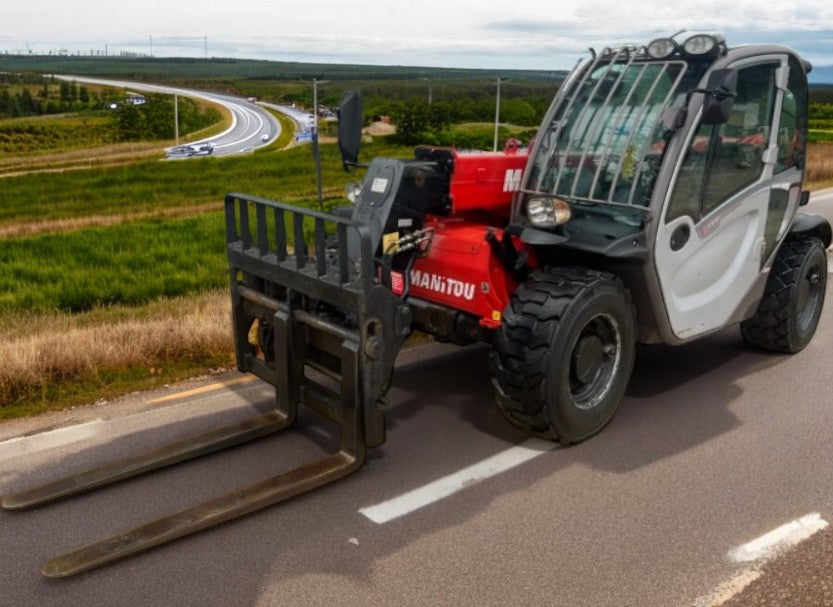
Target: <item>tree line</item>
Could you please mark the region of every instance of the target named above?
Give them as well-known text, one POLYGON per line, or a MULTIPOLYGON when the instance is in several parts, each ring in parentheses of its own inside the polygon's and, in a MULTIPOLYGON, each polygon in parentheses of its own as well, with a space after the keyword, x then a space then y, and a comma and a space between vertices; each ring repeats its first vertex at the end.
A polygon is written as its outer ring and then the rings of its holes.
POLYGON ((84 86, 80 86, 75 82, 60 81, 56 82, 52 79, 11 74, 0 74, 0 118, 13 118, 46 115, 104 109, 110 101, 107 95, 93 94, 84 86))
MULTIPOLYGON (((88 88, 73 81, 62 81, 31 74, 0 73, 0 118, 19 118, 70 113, 83 114, 91 112, 106 113, 109 118, 108 140, 112 142, 173 139, 176 131, 174 121, 174 99, 171 95, 151 94, 143 96, 144 101, 138 103, 117 89, 105 88, 98 92, 91 92, 88 88)), ((178 101, 179 133, 184 134, 194 132, 212 125, 222 119, 220 112, 212 107, 201 107, 192 99, 180 97, 178 101)))
MULTIPOLYGON (((149 94, 144 97, 144 103, 136 104, 128 101, 120 104, 112 113, 112 125, 114 137, 118 141, 160 140, 174 138, 176 133, 174 99, 171 95, 149 94)), ((192 99, 179 96, 177 114, 180 134, 195 132, 219 122, 222 118, 220 112, 213 107, 202 108, 192 99)))

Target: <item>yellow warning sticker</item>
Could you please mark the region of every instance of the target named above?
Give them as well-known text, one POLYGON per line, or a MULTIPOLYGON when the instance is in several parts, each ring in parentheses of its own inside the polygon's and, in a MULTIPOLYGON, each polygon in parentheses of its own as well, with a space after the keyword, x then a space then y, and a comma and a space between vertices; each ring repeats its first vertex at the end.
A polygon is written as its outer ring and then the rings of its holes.
POLYGON ((392 254, 398 251, 399 231, 388 233, 383 235, 382 248, 384 254, 392 254))
POLYGON ((500 322, 502 317, 501 312, 497 310, 493 310, 492 313, 492 320, 496 322, 500 322))

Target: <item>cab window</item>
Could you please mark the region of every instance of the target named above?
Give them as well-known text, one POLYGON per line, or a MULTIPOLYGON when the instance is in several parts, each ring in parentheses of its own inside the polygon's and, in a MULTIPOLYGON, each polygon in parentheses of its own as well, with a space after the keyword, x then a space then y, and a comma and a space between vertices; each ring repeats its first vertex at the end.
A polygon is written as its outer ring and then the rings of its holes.
POLYGON ((778 154, 774 171, 778 173, 796 166, 803 168, 806 146, 806 142, 802 134, 806 132, 807 122, 807 100, 808 92, 805 78, 802 67, 794 57, 790 57, 789 64, 789 76, 787 89, 784 93, 778 133, 778 154))
POLYGON ((688 214, 696 222, 733 195, 759 179, 763 170, 763 154, 768 144, 772 123, 776 93, 776 73, 779 63, 767 63, 740 69, 738 73, 737 96, 728 122, 717 125, 701 125, 692 140, 678 175, 666 217, 666 222, 688 214))

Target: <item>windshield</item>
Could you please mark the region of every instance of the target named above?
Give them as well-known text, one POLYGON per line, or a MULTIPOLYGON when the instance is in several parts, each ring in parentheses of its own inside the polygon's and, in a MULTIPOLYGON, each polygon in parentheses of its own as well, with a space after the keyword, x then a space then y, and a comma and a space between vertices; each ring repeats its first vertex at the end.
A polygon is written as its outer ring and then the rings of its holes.
POLYGON ((646 206, 649 202, 653 185, 665 147, 665 131, 661 119, 663 110, 673 104, 683 102, 685 95, 676 95, 687 66, 683 61, 646 62, 630 60, 600 63, 597 59, 563 97, 546 132, 541 136, 525 190, 561 196, 575 202, 599 202, 646 206))

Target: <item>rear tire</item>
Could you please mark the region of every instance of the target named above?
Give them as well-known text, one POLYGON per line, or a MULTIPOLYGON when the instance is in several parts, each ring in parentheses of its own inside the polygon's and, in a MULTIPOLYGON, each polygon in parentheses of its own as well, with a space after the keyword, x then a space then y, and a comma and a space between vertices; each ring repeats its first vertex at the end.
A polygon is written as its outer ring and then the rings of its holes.
POLYGON ((824 301, 827 276, 827 258, 822 242, 816 238, 803 238, 786 241, 778 252, 769 275, 764 295, 754 316, 741 323, 741 332, 745 341, 751 345, 767 350, 784 353, 795 353, 804 348, 812 338, 817 327, 824 301))
POLYGON ((609 274, 578 267, 567 267, 535 272, 513 295, 496 335, 490 358, 497 405, 508 420, 528 433, 568 444, 581 441, 600 431, 612 418, 625 392, 633 366, 635 346, 634 313, 629 294, 618 279, 609 274))

